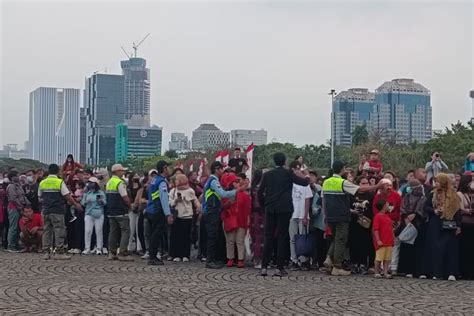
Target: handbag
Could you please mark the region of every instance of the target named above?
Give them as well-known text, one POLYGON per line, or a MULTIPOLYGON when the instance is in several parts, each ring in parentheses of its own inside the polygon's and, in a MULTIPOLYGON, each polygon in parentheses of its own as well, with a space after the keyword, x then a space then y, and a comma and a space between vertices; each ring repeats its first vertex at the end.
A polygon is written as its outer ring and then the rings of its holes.
POLYGON ((408 244, 413 245, 418 235, 418 232, 416 228, 412 223, 408 223, 399 235, 398 238, 400 241, 400 242, 408 244))
POLYGON ((294 238, 295 242, 295 249, 296 255, 297 257, 302 256, 309 256, 312 254, 314 247, 314 238, 310 233, 309 235, 306 226, 305 228, 305 234, 296 234, 294 238))
POLYGON ((456 230, 458 227, 456 221, 450 220, 443 220, 442 223, 442 229, 445 230, 456 230))
POLYGON ((366 229, 369 229, 371 225, 371 219, 363 215, 359 215, 357 219, 357 223, 361 226, 366 229))
POLYGON ((248 259, 252 259, 253 257, 252 245, 252 241, 251 237, 250 232, 248 229, 244 240, 244 241, 246 253, 246 258, 248 259))

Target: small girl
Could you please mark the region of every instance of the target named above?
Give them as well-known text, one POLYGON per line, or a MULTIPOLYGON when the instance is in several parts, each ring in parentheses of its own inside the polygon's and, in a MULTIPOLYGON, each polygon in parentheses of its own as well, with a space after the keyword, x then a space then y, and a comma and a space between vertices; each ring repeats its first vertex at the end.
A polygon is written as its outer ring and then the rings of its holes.
POLYGON ((378 212, 375 216, 373 222, 373 232, 374 246, 376 250, 375 267, 375 278, 381 278, 380 267, 383 263, 384 277, 391 280, 392 276, 389 273, 389 268, 391 263, 392 249, 394 242, 393 223, 391 219, 387 214, 389 205, 386 200, 381 199, 375 204, 378 212))

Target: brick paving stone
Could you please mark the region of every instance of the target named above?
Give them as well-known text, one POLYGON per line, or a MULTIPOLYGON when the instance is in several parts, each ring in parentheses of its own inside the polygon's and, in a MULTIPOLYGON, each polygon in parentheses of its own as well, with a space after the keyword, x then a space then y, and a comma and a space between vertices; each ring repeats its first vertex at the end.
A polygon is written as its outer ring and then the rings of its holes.
POLYGON ((166 263, 164 267, 151 267, 138 258, 133 262, 108 262, 104 256, 75 256, 69 261, 45 261, 37 254, 12 254, 0 251, 0 314, 72 314, 76 313, 123 314, 245 314, 378 314, 382 313, 401 314, 474 314, 474 281, 453 282, 396 278, 392 280, 380 280, 369 276, 333 277, 315 271, 301 272, 290 272, 290 276, 284 278, 260 277, 257 270, 251 268, 212 270, 205 269, 203 263, 166 263))

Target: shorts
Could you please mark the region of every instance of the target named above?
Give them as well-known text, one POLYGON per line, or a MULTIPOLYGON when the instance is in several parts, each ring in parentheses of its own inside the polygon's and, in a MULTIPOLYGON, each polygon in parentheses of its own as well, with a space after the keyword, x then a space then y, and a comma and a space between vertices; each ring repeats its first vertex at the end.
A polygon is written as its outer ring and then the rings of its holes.
POLYGON ((375 260, 378 261, 391 261, 392 253, 392 246, 387 246, 389 247, 383 247, 379 248, 376 252, 376 256, 375 260))

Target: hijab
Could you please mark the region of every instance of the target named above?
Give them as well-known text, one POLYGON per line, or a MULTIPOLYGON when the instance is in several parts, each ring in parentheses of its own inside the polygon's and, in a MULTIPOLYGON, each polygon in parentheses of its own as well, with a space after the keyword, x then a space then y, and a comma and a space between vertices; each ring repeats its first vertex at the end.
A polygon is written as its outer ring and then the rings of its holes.
POLYGON ((443 173, 439 173, 434 179, 440 184, 440 188, 434 190, 433 199, 433 205, 438 209, 442 210, 441 218, 448 220, 453 220, 454 215, 457 213, 461 206, 461 202, 459 197, 453 188, 453 184, 451 180, 447 174, 443 173))

